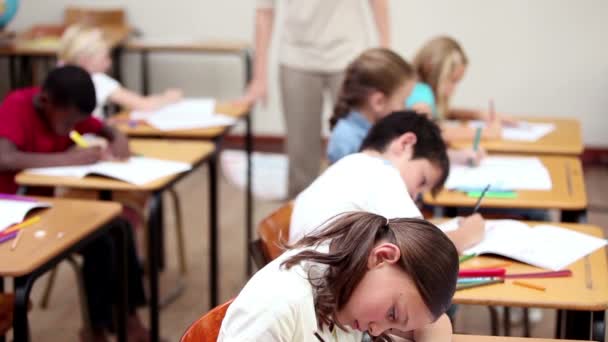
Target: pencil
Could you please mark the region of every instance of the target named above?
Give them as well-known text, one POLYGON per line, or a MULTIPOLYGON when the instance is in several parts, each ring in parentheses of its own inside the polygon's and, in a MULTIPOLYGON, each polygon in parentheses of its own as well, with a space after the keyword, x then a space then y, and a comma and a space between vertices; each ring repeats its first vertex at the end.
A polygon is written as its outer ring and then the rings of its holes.
POLYGON ((21 229, 36 223, 42 218, 39 216, 35 216, 22 222, 11 227, 10 227, 3 232, 3 234, 7 234, 21 229))
POLYGON ((467 254, 469 255, 464 255, 460 257, 459 258, 459 263, 462 263, 470 259, 475 257, 477 255, 475 254, 467 254))
POLYGON ((16 248, 20 240, 22 235, 23 235, 23 230, 20 230, 17 234, 17 235, 13 242, 11 246, 11 251, 14 251, 16 248))
POLYGON ((478 209, 479 210, 481 203, 481 202, 489 188, 490 188, 491 184, 488 184, 484 189, 478 199, 473 211, 473 214, 477 213, 478 209))
POLYGON ((540 291, 546 291, 546 289, 545 287, 540 285, 534 284, 517 280, 512 282, 514 283, 512 284, 540 291))
POLYGON ((497 280, 486 281, 482 281, 478 282, 461 284, 457 284, 456 290, 468 289, 471 288, 489 285, 495 284, 504 283, 504 279, 495 279, 497 280))
POLYGON ((77 144, 78 146, 82 148, 86 148, 90 146, 89 145, 84 139, 77 131, 73 130, 74 131, 71 131, 69 135, 73 142, 77 144))
POLYGON ((482 127, 477 127, 476 130, 474 139, 473 144, 473 150, 476 151, 478 150, 481 137, 482 129, 482 127))

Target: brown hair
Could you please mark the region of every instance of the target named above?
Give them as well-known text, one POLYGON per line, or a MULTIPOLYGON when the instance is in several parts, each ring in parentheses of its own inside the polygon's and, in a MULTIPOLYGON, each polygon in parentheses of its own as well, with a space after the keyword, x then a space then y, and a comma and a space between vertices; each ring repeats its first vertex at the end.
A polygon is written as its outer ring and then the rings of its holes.
POLYGON ((452 75, 456 67, 460 65, 467 66, 469 62, 468 58, 459 43, 451 37, 443 36, 439 36, 427 42, 417 53, 413 61, 414 67, 421 81, 427 83, 432 89, 436 98, 437 104, 437 112, 440 118, 446 118, 449 110, 449 98, 440 94, 439 89, 440 85, 448 78, 452 75))
POLYGON ((360 55, 347 67, 341 89, 334 107, 333 115, 330 119, 330 126, 332 129, 339 120, 343 118, 355 107, 362 106, 365 102, 368 96, 374 91, 379 91, 388 96, 392 94, 407 81, 414 79, 415 75, 413 68, 402 58, 397 53, 385 48, 376 48, 367 50, 360 55))
MULTIPOLYGON (((328 266, 319 278, 309 274, 309 280, 315 291, 315 309, 320 328, 335 324, 344 329, 340 324, 333 319, 338 311, 347 303, 352 293, 367 271, 368 256, 375 245, 380 241, 386 241, 400 247, 401 258, 397 265, 411 278, 427 307, 435 319, 442 315, 450 305, 455 289, 459 267, 458 254, 454 245, 444 233, 428 221, 411 218, 400 218, 388 220, 382 216, 365 212, 352 212, 339 215, 329 220, 314 235, 307 235, 291 248, 313 247, 331 241, 328 254, 309 249, 302 251, 283 262, 282 266, 289 268, 302 262, 311 262, 328 266)), ((379 340, 390 340, 388 336, 382 335, 379 340)))

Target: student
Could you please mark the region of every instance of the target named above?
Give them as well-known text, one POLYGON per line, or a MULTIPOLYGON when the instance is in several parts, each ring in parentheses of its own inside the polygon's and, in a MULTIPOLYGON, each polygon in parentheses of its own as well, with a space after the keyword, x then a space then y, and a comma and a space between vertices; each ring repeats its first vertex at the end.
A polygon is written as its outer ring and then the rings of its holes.
MULTIPOLYGON (((483 138, 495 139, 500 137, 501 123, 512 124, 513 120, 505 116, 499 117, 493 113, 474 110, 455 109, 450 107, 450 101, 458 84, 464 76, 468 63, 468 58, 459 43, 452 38, 444 36, 440 36, 429 41, 421 48, 414 58, 413 65, 419 77, 419 81, 406 102, 406 107, 421 113, 427 113, 440 120, 455 119, 471 119, 487 121, 488 125, 483 131, 483 138)), ((444 125, 442 127, 444 137, 447 141, 467 139, 473 139, 476 130, 467 127, 444 125)))
POLYGON ((365 212, 352 212, 341 215, 312 234, 301 240, 288 251, 256 273, 245 286, 228 309, 220 330, 218 342, 249 341, 332 341, 362 341, 363 331, 380 338, 395 335, 419 342, 425 341, 442 342, 451 340, 451 325, 444 313, 449 306, 454 292, 459 267, 457 253, 452 243, 438 228, 423 219, 389 218, 365 212))
MULTIPOLYGON (((105 157, 122 159, 129 156, 128 139, 122 134, 89 115, 95 107, 95 90, 89 74, 84 70, 75 66, 66 66, 52 70, 44 82, 42 88, 30 88, 13 91, 4 100, 0 107, 0 186, 0 193, 14 193, 18 190, 14 178, 16 173, 26 168, 90 164, 98 161, 105 157), (75 148, 69 137, 69 132, 73 129, 81 133, 94 133, 104 137, 110 142, 106 151, 99 147, 75 148)), ((83 272, 89 313, 92 323, 92 331, 83 330, 80 337, 84 341, 107 341, 107 334, 113 325, 112 310, 115 282, 113 242, 109 236, 102 236, 89 244, 82 251, 84 262, 83 272)), ((130 227, 123 227, 127 233, 129 280, 129 310, 128 329, 129 337, 135 341, 148 341, 148 333, 136 313, 136 307, 145 304, 141 270, 136 254, 130 227)), ((129 225, 125 220, 115 220, 112 224, 129 225)))
POLYGON ((118 82, 106 74, 111 66, 111 60, 109 56, 109 47, 104 39, 102 30, 95 28, 89 28, 75 25, 68 28, 62 36, 58 53, 59 64, 72 64, 82 67, 91 74, 95 88, 97 105, 93 113, 96 118, 104 119, 103 107, 109 102, 134 110, 153 110, 182 99, 181 90, 170 89, 159 95, 142 96, 121 86, 118 82))
MULTIPOLYGON (((415 84, 415 74, 413 68, 398 55, 390 50, 378 48, 368 50, 363 53, 348 66, 330 124, 332 131, 328 141, 327 152, 327 157, 330 163, 334 163, 344 156, 357 152, 365 136, 372 125, 377 121, 394 111, 402 109, 415 84)), ((464 163, 470 160, 477 162, 483 155, 483 151, 475 152, 471 150, 449 150, 448 154, 453 163, 464 163)))
MULTIPOLYGON (((295 199, 291 220, 289 241, 294 242, 308 234, 322 223, 340 213, 355 210, 369 211, 387 217, 422 217, 414 202, 421 192, 430 191, 436 192, 441 188, 449 173, 449 163, 446 152, 446 148, 438 127, 426 117, 411 111, 393 113, 377 122, 370 130, 361 147, 361 152, 344 157, 331 166, 295 199)), ((461 220, 459 229, 448 233, 460 253, 482 239, 484 232, 484 222, 480 215, 476 214, 461 220)))

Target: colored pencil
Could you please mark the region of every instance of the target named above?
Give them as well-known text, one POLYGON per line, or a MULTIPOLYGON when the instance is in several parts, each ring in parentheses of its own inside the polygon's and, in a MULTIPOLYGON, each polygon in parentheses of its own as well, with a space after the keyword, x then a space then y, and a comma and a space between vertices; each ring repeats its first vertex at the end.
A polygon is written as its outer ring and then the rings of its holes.
POLYGON ((486 192, 487 192, 491 185, 492 184, 488 184, 484 189, 478 199, 473 210, 473 215, 475 212, 476 214, 479 209, 482 201, 485 196, 486 192))
POLYGON ((4 234, 10 233, 21 229, 36 223, 40 221, 41 217, 39 216, 35 216, 22 222, 18 224, 12 226, 5 230, 3 233, 4 234))
POLYGON ((16 248, 23 234, 23 230, 19 230, 16 237, 13 241, 13 242, 11 246, 11 251, 14 251, 16 248))
POLYGON ((505 278, 551 278, 564 277, 568 277, 572 276, 571 270, 562 270, 558 271, 539 272, 508 274, 503 277, 505 278))
POLYGON ((506 270, 503 268, 498 268, 496 269, 461 269, 458 276, 463 278, 480 277, 502 277, 506 274, 506 270))
POLYGON ((540 291, 546 291, 546 288, 543 286, 526 282, 515 280, 517 281, 513 281, 513 284, 519 286, 528 288, 540 291))
POLYGON ((463 284, 457 284, 456 290, 459 290, 473 288, 477 287, 490 285, 495 284, 504 283, 504 279, 495 279, 497 280, 487 281, 478 282, 463 284))
POLYGON ((460 257, 459 258, 459 263, 462 263, 466 261, 475 257, 477 255, 475 254, 467 254, 469 255, 464 255, 460 257))
POLYGON ((78 146, 82 148, 86 148, 90 146, 78 132, 73 130, 74 131, 71 131, 69 135, 73 142, 77 144, 78 146))

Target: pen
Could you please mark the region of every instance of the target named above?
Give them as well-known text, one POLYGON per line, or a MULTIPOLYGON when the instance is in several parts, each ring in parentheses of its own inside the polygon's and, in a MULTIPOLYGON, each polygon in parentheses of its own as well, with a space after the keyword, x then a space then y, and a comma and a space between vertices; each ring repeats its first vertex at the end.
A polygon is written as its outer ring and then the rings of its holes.
POLYGON ((477 213, 477 212, 479 209, 482 201, 486 193, 490 187, 492 185, 488 184, 484 189, 478 199, 473 210, 473 214, 477 213))

